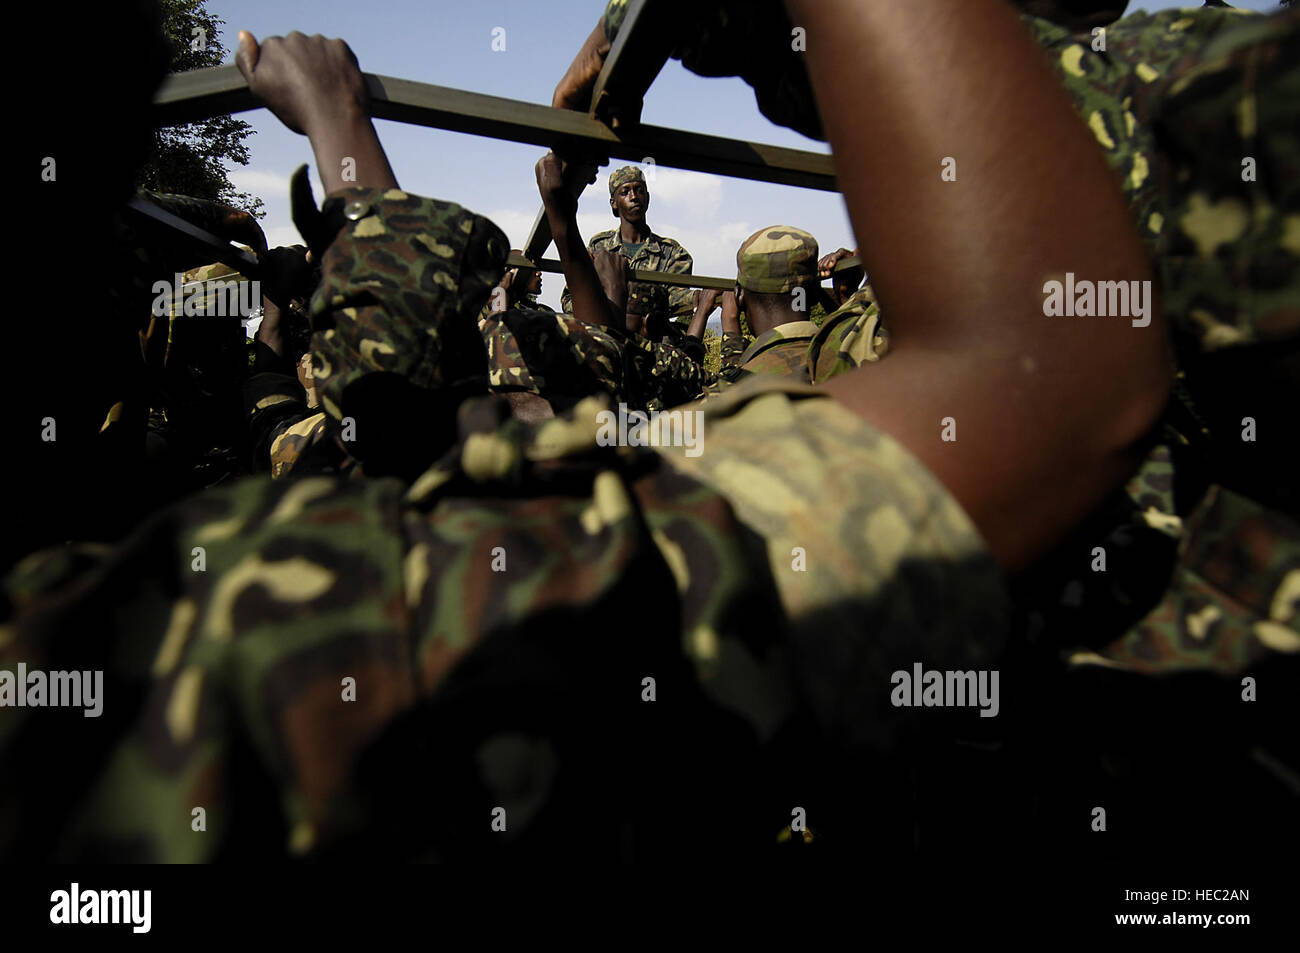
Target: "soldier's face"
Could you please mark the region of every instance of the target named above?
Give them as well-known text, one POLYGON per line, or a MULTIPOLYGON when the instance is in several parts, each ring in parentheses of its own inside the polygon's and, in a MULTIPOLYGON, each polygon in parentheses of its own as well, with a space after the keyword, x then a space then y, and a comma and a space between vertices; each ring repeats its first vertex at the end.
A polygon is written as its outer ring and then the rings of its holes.
POLYGON ((540 294, 542 290, 542 272, 538 270, 533 272, 526 285, 526 293, 534 295, 540 294))
POLYGON ((611 198, 611 205, 614 212, 619 218, 633 222, 639 222, 644 221, 649 202, 649 195, 645 184, 640 182, 630 182, 619 187, 611 198))

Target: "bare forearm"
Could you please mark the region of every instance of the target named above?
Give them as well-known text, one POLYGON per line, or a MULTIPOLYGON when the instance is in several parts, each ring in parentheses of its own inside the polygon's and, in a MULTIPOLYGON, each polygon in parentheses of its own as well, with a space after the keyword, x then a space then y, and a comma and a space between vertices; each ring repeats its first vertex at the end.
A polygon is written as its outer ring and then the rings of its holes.
POLYGON ((605 294, 593 262, 579 231, 575 212, 559 208, 559 201, 545 201, 544 205, 572 300, 574 315, 584 323, 600 326, 610 325, 610 317, 605 294))
POLYGON ((707 323, 708 318, 716 306, 711 301, 707 307, 703 305, 697 306, 693 314, 692 319, 686 331, 687 336, 693 337, 701 340, 707 323))
POLYGON ((786 0, 793 22, 807 29, 809 72, 837 161, 838 179, 893 338, 890 361, 837 379, 830 388, 850 408, 900 439, 923 459, 965 505, 1004 564, 1017 566, 1047 545, 1125 476, 1131 444, 1150 426, 1163 404, 1169 373, 1166 342, 1157 306, 1148 300, 1151 326, 1135 327, 1124 317, 1082 319, 1045 316, 1044 282, 1070 273, 1095 281, 1148 281, 1152 273, 1118 189, 1093 140, 1070 106, 1036 47, 1003 0, 913 0, 906 4, 859 0, 786 0), (962 429, 955 442, 939 442, 940 421, 951 415, 962 429), (956 179, 942 176, 947 157, 956 179))
POLYGON ((348 187, 395 189, 398 184, 370 118, 364 115, 355 115, 342 122, 322 123, 319 130, 311 132, 310 137, 323 187, 327 195, 348 187))
MULTIPOLYGON (((1046 275, 1068 270, 1113 278, 1146 279, 1152 277, 1124 204, 1089 133, 1077 119, 1033 43, 1003 0, 911 0, 906 4, 861 0, 788 0, 792 15, 808 28, 810 72, 836 157, 851 157, 839 170, 840 185, 860 239, 863 256, 879 274, 877 289, 901 335, 983 338, 993 317, 1015 308, 1006 324, 1025 317, 1041 318, 1041 285, 1046 275), (944 157, 955 159, 955 182, 941 177, 944 157), (950 280, 933 280, 940 269, 950 280)), ((1026 331, 1055 340, 1059 331, 1037 320, 1013 332, 1020 341, 1026 331)), ((1120 322, 1112 322, 1112 336, 1131 343, 1120 322)))

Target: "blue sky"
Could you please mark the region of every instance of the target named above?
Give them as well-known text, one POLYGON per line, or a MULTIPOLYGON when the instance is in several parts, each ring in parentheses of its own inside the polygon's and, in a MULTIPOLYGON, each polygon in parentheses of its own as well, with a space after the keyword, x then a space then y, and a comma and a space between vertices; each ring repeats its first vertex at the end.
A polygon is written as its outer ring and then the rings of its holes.
MULTIPOLYGON (((366 71, 549 105, 554 85, 603 11, 601 0, 210 0, 206 8, 226 22, 221 38, 232 62, 238 29, 248 29, 259 39, 296 30, 345 38, 366 71), (491 50, 493 28, 505 28, 505 51, 491 50)), ((743 239, 762 226, 783 222, 812 231, 825 251, 856 244, 839 195, 657 167, 648 218, 654 231, 676 238, 694 255, 696 273, 733 276, 735 250, 743 239)), ((518 247, 522 245, 539 205, 532 167, 542 152, 535 147, 381 121, 376 126, 401 186, 409 191, 455 201, 492 218, 518 247)), ((768 122, 758 112, 750 89, 739 79, 704 79, 671 60, 648 94, 642 119, 648 123, 809 150, 826 151, 825 146, 768 122)), ((240 114, 257 132, 248 140, 251 162, 230 172, 236 187, 260 195, 268 213, 262 224, 272 246, 300 241, 288 215, 288 177, 299 164, 313 162, 306 138, 287 131, 266 109, 240 114)), ((607 174, 623 163, 617 159, 586 192, 579 208, 579 222, 585 237, 615 225, 607 203, 607 174)), ((546 275, 541 299, 557 307, 562 277, 546 275)), ((1130 10, 1198 6, 1195 2, 1149 0, 1130 4, 1130 10)), ((1244 0, 1233 5, 1258 10, 1275 9, 1275 0, 1244 0)))

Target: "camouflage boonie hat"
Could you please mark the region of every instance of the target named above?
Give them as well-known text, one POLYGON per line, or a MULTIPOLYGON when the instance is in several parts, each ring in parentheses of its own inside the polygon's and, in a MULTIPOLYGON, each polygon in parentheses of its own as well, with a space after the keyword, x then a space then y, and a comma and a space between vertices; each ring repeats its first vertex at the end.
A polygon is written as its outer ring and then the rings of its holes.
POLYGON ((817 282, 818 243, 812 235, 800 229, 789 226, 777 225, 760 229, 743 242, 737 253, 737 282, 744 289, 758 293, 781 293, 800 286, 817 282))
POLYGON ((201 316, 228 316, 247 320, 254 310, 261 307, 260 295, 253 296, 249 278, 225 263, 217 262, 189 270, 182 277, 183 286, 173 296, 169 313, 172 318, 185 317, 185 305, 192 301, 191 307, 201 316))
POLYGON ((476 318, 502 275, 510 242, 493 222, 458 205, 391 190, 348 189, 344 194, 349 220, 325 257, 322 282, 312 300, 313 340, 313 378, 324 410, 338 420, 347 388, 373 375, 394 375, 421 389, 437 390, 487 385, 486 352, 476 318), (420 293, 391 294, 404 283, 418 288, 420 293), (381 288, 386 308, 374 308, 375 290, 381 288))
POLYGON ((620 187, 630 182, 641 182, 644 186, 645 182, 644 174, 637 166, 625 166, 612 173, 609 179, 609 192, 612 197, 620 187))

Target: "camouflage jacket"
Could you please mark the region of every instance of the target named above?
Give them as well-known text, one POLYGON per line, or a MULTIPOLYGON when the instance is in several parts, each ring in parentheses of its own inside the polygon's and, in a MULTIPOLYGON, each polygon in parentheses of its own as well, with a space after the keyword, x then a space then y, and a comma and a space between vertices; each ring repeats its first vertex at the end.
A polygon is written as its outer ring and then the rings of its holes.
POLYGON ((748 341, 743 331, 723 331, 721 336, 720 351, 720 368, 723 377, 738 370, 741 364, 741 357, 745 352, 748 341))
POLYGON ((1280 405, 1300 382, 1292 374, 1276 392, 1236 398, 1251 379, 1275 377, 1279 352, 1262 345, 1296 336, 1300 323, 1300 246, 1294 239, 1300 201, 1300 10, 1263 18, 1227 8, 1134 14, 1105 29, 1105 50, 1041 21, 1028 21, 1058 67, 1063 84, 1120 179, 1141 234, 1157 256, 1164 308, 1183 369, 1172 406, 1143 466, 1100 524, 1110 527, 1085 548, 1090 555, 1039 588, 1054 593, 1030 615, 1049 622, 1074 664, 1117 666, 1139 671, 1183 671, 1206 666, 1241 670, 1277 654, 1299 651, 1296 579, 1300 578, 1300 511, 1280 502, 1276 475, 1287 444, 1280 436, 1280 405), (1244 416, 1271 429, 1270 443, 1258 448, 1244 416))
POLYGON ((936 479, 897 443, 812 389, 759 380, 712 402, 693 441, 658 418, 654 449, 610 446, 605 398, 587 398, 561 419, 481 426, 467 404, 458 443, 418 480, 253 479, 194 498, 158 515, 114 554, 68 546, 29 558, 5 583, 14 614, 0 630, 0 670, 71 668, 104 670, 102 717, 62 719, 28 706, 0 717, 0 765, 16 765, 57 744, 61 771, 0 771, 0 816, 24 821, 0 827, 0 857, 182 861, 261 856, 449 858, 507 843, 553 851, 585 816, 589 829, 569 852, 615 852, 631 838, 641 856, 666 849, 663 803, 689 788, 691 803, 728 808, 732 824, 709 839, 712 849, 753 848, 789 826, 791 797, 819 798, 823 830, 852 830, 857 804, 840 816, 828 807, 843 781, 787 772, 753 789, 756 767, 819 751, 857 753, 886 750, 917 724, 910 710, 892 707, 890 671, 921 661, 934 668, 982 668, 1000 653, 1007 620, 1000 576, 969 520, 936 479), (490 825, 499 809, 508 826, 498 840, 490 825), (416 805, 431 821, 410 825, 416 805))
POLYGON ((570 314, 515 308, 498 316, 485 311, 478 321, 488 350, 490 384, 493 391, 522 390, 547 398, 559 410, 566 409, 583 397, 602 392, 634 409, 657 410, 694 400, 714 378, 702 366, 702 345, 671 329, 663 341, 655 341, 614 328, 594 327, 583 323, 570 314))
POLYGON ((550 401, 559 409, 565 409, 581 398, 600 392, 609 393, 616 401, 627 401, 625 359, 621 334, 585 324, 571 315, 519 305, 499 314, 492 314, 486 308, 479 318, 479 328, 487 348, 490 388, 496 392, 515 390, 533 393, 550 401))
MULTIPOLYGON (((628 312, 677 317, 692 314, 694 306, 692 288, 681 288, 631 281, 628 286, 628 312)), ((688 275, 692 273, 693 259, 686 249, 673 239, 653 233, 628 262, 633 269, 688 275)), ((588 249, 594 254, 600 251, 622 252, 623 248, 618 229, 597 233, 588 241, 588 249)), ((565 312, 572 313, 572 298, 566 286, 562 293, 562 305, 565 312)))
POLYGON ((716 375, 706 370, 703 364, 703 343, 671 327, 663 339, 657 342, 638 335, 626 335, 624 339, 630 357, 629 370, 630 376, 629 393, 635 406, 650 410, 660 410, 695 400, 717 381, 716 375))
POLYGON ((807 357, 809 344, 818 329, 816 325, 809 321, 787 323, 768 330, 746 346, 743 332, 723 332, 721 370, 718 381, 707 389, 708 396, 715 396, 723 392, 736 382, 758 375, 772 375, 800 383, 812 383, 807 357))
POLYGON ((813 383, 820 383, 829 378, 867 363, 873 363, 879 360, 888 352, 889 344, 888 332, 882 323, 873 290, 868 285, 850 296, 841 306, 826 317, 807 349, 806 362, 813 383))
POLYGON ((818 331, 817 326, 808 320, 786 323, 770 329, 757 337, 738 358, 741 373, 752 374, 774 374, 790 378, 802 383, 811 383, 806 362, 806 356, 809 344, 818 331))

